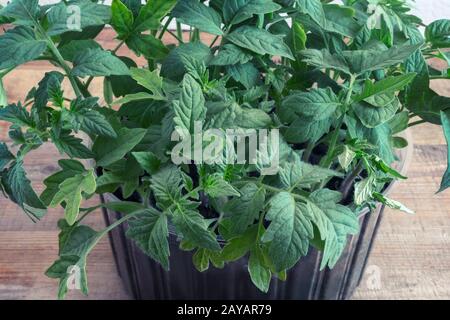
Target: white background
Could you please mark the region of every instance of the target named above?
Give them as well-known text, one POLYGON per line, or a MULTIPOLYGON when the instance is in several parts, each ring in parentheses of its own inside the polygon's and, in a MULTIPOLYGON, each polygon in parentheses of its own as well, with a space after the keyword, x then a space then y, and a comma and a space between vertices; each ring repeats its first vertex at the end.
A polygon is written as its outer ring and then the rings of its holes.
MULTIPOLYGON (((415 6, 414 13, 418 16, 423 19, 424 23, 429 23, 434 20, 439 19, 445 18, 450 19, 450 0, 416 0, 413 6, 415 6)), ((40 4, 45 4, 59 2, 58 0, 40 0, 40 4)), ((0 0, 0 4, 4 5, 10 0, 0 0)), ((107 0, 106 3, 110 3, 112 0, 107 0)))

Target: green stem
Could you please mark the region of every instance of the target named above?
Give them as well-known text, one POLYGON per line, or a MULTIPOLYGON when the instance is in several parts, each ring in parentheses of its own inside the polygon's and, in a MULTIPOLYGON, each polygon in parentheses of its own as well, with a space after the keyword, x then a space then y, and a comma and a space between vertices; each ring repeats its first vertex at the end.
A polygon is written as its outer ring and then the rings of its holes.
POLYGON ((173 17, 170 17, 166 22, 163 27, 160 34, 159 34, 158 38, 160 41, 163 37, 173 19, 173 17))
POLYGON ((176 25, 177 34, 177 38, 179 42, 179 44, 185 43, 183 41, 183 34, 182 30, 181 23, 177 22, 176 25))
POLYGON ((428 122, 424 120, 419 120, 408 124, 408 127, 413 127, 413 126, 422 124, 428 122))
POLYGON ((220 37, 220 36, 217 35, 213 40, 210 45, 209 48, 215 47, 214 46, 220 37))
POLYGON ((75 78, 71 73, 71 69, 70 68, 51 39, 47 36, 46 36, 49 49, 55 57, 58 62, 58 63, 63 69, 69 79, 70 82, 72 86, 77 97, 84 97, 79 87, 75 78))
POLYGON ((303 160, 304 162, 308 162, 312 152, 315 146, 315 142, 314 144, 311 140, 308 144, 306 149, 303 155, 303 160))
POLYGON ((141 213, 141 211, 137 211, 133 213, 131 213, 129 214, 124 216, 120 219, 115 222, 100 232, 99 237, 100 238, 107 234, 107 233, 111 231, 123 223, 132 218, 136 216, 141 213))
POLYGON ((356 76, 352 75, 351 77, 347 95, 345 100, 343 113, 339 120, 331 139, 328 151, 321 165, 326 168, 330 168, 330 167, 333 162, 334 155, 338 140, 341 128, 344 122, 346 112, 351 103, 351 98, 353 91, 353 87, 356 80, 356 76))
POLYGON ((248 183, 250 182, 255 184, 261 188, 263 188, 267 191, 275 193, 288 192, 296 199, 298 200, 305 201, 306 197, 305 196, 290 192, 292 191, 279 188, 268 185, 258 180, 252 179, 244 179, 240 181, 235 184, 243 184, 248 183))
POLYGON ((178 37, 178 35, 173 32, 169 30, 166 31, 177 40, 178 40, 178 41, 181 45, 183 42, 182 38, 178 37))
POLYGON ((444 80, 450 80, 450 77, 447 75, 437 75, 435 76, 430 76, 430 79, 433 80, 443 79, 444 80))
POLYGON ((343 199, 346 199, 353 185, 354 180, 360 175, 364 168, 364 164, 363 161, 359 161, 355 168, 351 171, 343 181, 342 183, 339 191, 343 194, 343 199))

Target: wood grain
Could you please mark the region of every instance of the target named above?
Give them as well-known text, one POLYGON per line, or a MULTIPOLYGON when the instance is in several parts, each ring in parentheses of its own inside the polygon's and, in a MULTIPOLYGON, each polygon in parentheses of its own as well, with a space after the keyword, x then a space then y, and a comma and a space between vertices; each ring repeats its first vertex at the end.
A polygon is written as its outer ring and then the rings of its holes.
MULTIPOLYGON (((414 216, 391 210, 387 210, 369 262, 369 269, 353 299, 450 299, 450 191, 435 195, 446 166, 446 152, 445 141, 440 127, 428 124, 412 128, 414 151, 408 174, 409 179, 396 185, 390 195, 417 212, 414 216), (379 272, 380 283, 374 287, 373 282, 374 273, 379 272)), ((14 205, 1 196, 0 201, 0 299, 54 299, 56 296, 57 282, 44 276, 44 272, 57 256, 57 238, 58 230, 56 224, 63 214, 61 210, 52 210, 39 224, 34 224, 14 205)), ((75 291, 69 292, 68 299, 128 299, 118 276, 108 241, 104 238, 94 250, 88 260, 87 270, 90 283, 90 295, 86 297, 75 291)), ((24 98, 26 93, 52 68, 49 64, 32 62, 19 68, 8 75, 4 80, 10 103, 24 98)), ((52 145, 46 145, 32 153, 26 160, 26 165, 32 181, 38 192, 42 191, 42 179, 57 169, 56 162, 59 157, 58 153, 52 145)), ((113 48, 116 44, 111 31, 107 30, 98 39, 105 48, 113 48)), ((100 212, 96 212, 87 220, 92 227, 100 229, 105 226, 100 212)), ((440 93, 450 95, 450 82, 436 82, 432 84, 440 93)), ((93 92, 102 92, 102 79, 96 79, 93 83, 93 92)), ((7 127, 3 123, 0 127, 0 140, 7 140, 7 127)), ((118 54, 131 55, 124 48, 118 54)), ((64 88, 68 94, 72 91, 66 83, 64 88)), ((166 38, 166 42, 174 42, 173 38, 166 38)), ((144 64, 144 59, 138 58, 139 64, 144 64)))

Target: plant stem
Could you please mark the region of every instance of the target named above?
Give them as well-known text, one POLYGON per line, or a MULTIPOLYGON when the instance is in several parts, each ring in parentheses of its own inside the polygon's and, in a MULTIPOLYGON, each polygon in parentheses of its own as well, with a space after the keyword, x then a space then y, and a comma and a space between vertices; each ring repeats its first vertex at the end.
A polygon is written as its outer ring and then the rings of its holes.
POLYGON ((181 45, 183 42, 182 38, 178 37, 178 35, 177 35, 173 32, 169 30, 166 31, 171 35, 177 40, 178 40, 181 45))
POLYGON ((84 97, 84 96, 81 91, 75 78, 71 73, 71 70, 60 53, 51 39, 47 36, 46 36, 49 49, 53 54, 58 62, 58 64, 62 67, 66 74, 72 86, 77 97, 84 97))
POLYGON ((360 175, 364 168, 363 163, 361 160, 356 166, 343 181, 342 183, 339 191, 343 194, 343 199, 346 199, 355 179, 360 175))
POLYGON ((181 23, 177 22, 176 24, 177 28, 176 31, 177 29, 177 38, 179 42, 179 44, 182 44, 183 42, 183 35, 181 23))
POLYGON ((446 75, 437 75, 435 76, 430 76, 430 79, 433 80, 443 79, 444 80, 450 80, 450 76, 446 75))
POLYGON ((314 144, 312 141, 310 141, 307 146, 306 150, 304 152, 303 156, 303 160, 304 162, 308 162, 312 152, 315 146, 315 142, 314 144))
POLYGON ((170 24, 173 20, 173 17, 170 17, 166 22, 163 27, 160 34, 159 34, 158 38, 160 41, 163 37, 166 31, 167 31, 170 24))
POLYGON ((134 217, 142 212, 140 210, 135 212, 134 212, 124 216, 112 224, 108 226, 108 227, 101 231, 99 236, 100 238, 102 237, 112 230, 128 220, 133 217, 134 217))
POLYGON ((262 182, 257 180, 248 179, 244 179, 238 182, 239 183, 247 183, 251 182, 262 188, 266 189, 268 191, 275 193, 287 192, 291 194, 294 198, 298 200, 305 201, 306 197, 295 193, 292 193, 291 191, 271 186, 266 184, 262 182))
POLYGON ((339 120, 339 121, 331 138, 330 144, 326 155, 322 162, 322 166, 326 168, 330 168, 330 167, 333 162, 334 155, 338 140, 341 128, 344 122, 346 112, 351 103, 351 96, 353 92, 353 87, 356 80, 356 76, 352 74, 347 94, 345 101, 343 113, 339 120))
POLYGON ((408 127, 413 127, 413 126, 422 124, 428 122, 422 119, 417 121, 416 121, 408 124, 408 127))
POLYGON ((220 37, 218 34, 213 40, 210 45, 209 48, 215 47, 214 46, 220 37))

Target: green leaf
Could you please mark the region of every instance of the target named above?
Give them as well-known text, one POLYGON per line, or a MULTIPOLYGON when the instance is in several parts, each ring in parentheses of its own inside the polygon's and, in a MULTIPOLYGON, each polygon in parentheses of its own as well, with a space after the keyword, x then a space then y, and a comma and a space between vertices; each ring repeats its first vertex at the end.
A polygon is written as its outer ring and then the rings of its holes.
POLYGON ((6 17, 14 19, 14 24, 23 25, 27 25, 31 26, 35 25, 35 24, 38 19, 40 12, 39 7, 38 0, 14 0, 9 2, 7 6, 0 11, 0 16, 6 17))
POLYGON ((255 15, 259 15, 271 13, 281 9, 281 6, 277 4, 270 0, 225 0, 223 4, 223 14, 225 23, 231 25, 235 25, 240 23, 250 18, 255 15))
POLYGON ((117 138, 101 137, 97 137, 94 143, 92 150, 94 152, 96 161, 98 166, 106 166, 111 164, 121 159, 139 143, 144 137, 146 133, 145 129, 136 128, 134 129, 130 129, 123 127, 117 131, 117 138))
POLYGON ((202 248, 208 249, 214 251, 218 251, 221 249, 216 239, 215 234, 208 230, 205 220, 201 214, 196 210, 189 209, 179 206, 180 207, 173 211, 172 220, 178 232, 185 238, 191 242, 196 246, 202 248))
POLYGON ((96 135, 105 137, 116 138, 117 134, 111 125, 107 120, 104 115, 99 112, 95 110, 90 109, 80 109, 76 114, 77 118, 80 123, 82 130, 91 136, 95 136, 96 135))
POLYGON ((158 75, 157 71, 150 71, 146 69, 132 68, 130 69, 132 78, 137 81, 137 83, 144 87, 152 92, 154 96, 159 97, 162 99, 165 99, 165 95, 163 91, 163 79, 158 75))
POLYGON ((260 213, 263 209, 265 200, 266 193, 264 188, 260 187, 253 183, 248 183, 240 189, 240 197, 234 198, 226 203, 223 209, 230 217, 229 231, 234 234, 241 234, 259 217, 260 213))
MULTIPOLYGON (((247 254, 255 245, 257 239, 258 231, 258 226, 254 225, 238 236, 234 237, 228 241, 222 251, 221 255, 224 260, 228 262, 232 262, 238 260, 247 254)), ((229 220, 231 221, 234 219, 232 218, 229 220)))
POLYGON ((263 292, 267 293, 269 289, 272 275, 270 269, 266 266, 264 256, 262 250, 257 247, 251 251, 248 266, 248 270, 251 279, 253 283, 257 288, 263 292))
POLYGON ((166 215, 152 208, 148 208, 128 222, 129 228, 126 233, 127 236, 134 240, 137 244, 144 252, 162 265, 167 270, 169 270, 169 254, 170 256, 168 238, 169 234, 168 229, 168 223, 166 215))
POLYGON ((358 35, 362 28, 355 18, 355 9, 348 6, 344 6, 336 4, 327 4, 323 6, 325 14, 326 21, 324 29, 329 32, 336 33, 349 38, 354 38, 358 35))
POLYGON ((394 169, 389 166, 384 160, 379 157, 375 155, 373 155, 370 160, 375 166, 376 167, 383 172, 388 174, 396 178, 401 179, 406 179, 408 178, 404 176, 394 169))
POLYGON ((401 90, 407 86, 415 77, 417 73, 408 73, 403 75, 397 76, 392 76, 376 82, 374 84, 371 80, 366 80, 364 86, 362 93, 353 98, 354 101, 357 102, 364 100, 370 103, 367 99, 374 96, 382 94, 392 93, 401 90))
POLYGON ((313 238, 313 226, 307 218, 307 208, 303 203, 296 204, 294 197, 289 192, 282 192, 275 195, 269 202, 269 209, 265 218, 271 222, 262 238, 263 242, 269 243, 268 253, 274 266, 276 271, 279 272, 292 267, 297 263, 301 256, 306 256, 309 246, 309 238, 313 238))
POLYGON ((336 54, 332 54, 326 49, 321 50, 313 49, 307 49, 300 52, 304 57, 303 61, 308 64, 321 68, 332 69, 343 72, 347 74, 351 74, 351 72, 348 65, 344 58, 336 54))
POLYGON ((441 112, 441 119, 444 132, 444 135, 446 139, 448 147, 448 167, 442 179, 441 185, 439 191, 437 192, 441 192, 450 187, 450 112, 446 111, 448 112, 441 112))
MULTIPOLYGON (((78 256, 63 256, 53 263, 47 270, 45 274, 50 278, 56 279, 60 279, 60 282, 58 290, 58 299, 62 299, 66 296, 68 289, 68 284, 69 278, 72 274, 72 269, 76 266, 80 259, 78 256)), ((85 273, 81 273, 82 281, 85 282, 85 277, 86 277, 85 273)))
POLYGON ((157 101, 166 100, 166 98, 158 96, 145 92, 139 92, 141 93, 129 94, 125 95, 124 97, 120 99, 113 102, 114 105, 123 105, 127 104, 131 102, 136 102, 148 100, 157 101))
POLYGON ((51 136, 53 142, 61 153, 65 153, 72 158, 89 159, 94 157, 94 153, 85 146, 82 142, 83 140, 74 136, 70 135, 70 132, 66 131, 62 131, 59 135, 53 131, 51 131, 51 136))
POLYGON ((39 198, 34 191, 23 167, 23 163, 21 160, 13 162, 9 169, 3 172, 1 177, 4 190, 12 201, 18 205, 34 220, 40 220, 47 213, 47 209, 43 202, 39 198))
POLYGON ((282 36, 273 34, 265 30, 249 26, 242 26, 234 31, 226 37, 227 40, 242 48, 247 49, 261 55, 269 54, 269 55, 285 57, 294 60, 294 58, 289 47, 285 43, 282 36))
POLYGON ((118 34, 118 38, 124 40, 133 30, 134 19, 133 12, 120 0, 113 0, 111 7, 112 16, 111 20, 111 24, 114 29, 118 34))
POLYGON ((38 87, 34 94, 35 101, 34 106, 36 109, 41 110, 45 108, 50 98, 50 92, 56 88, 59 88, 65 76, 59 72, 55 71, 51 71, 46 73, 43 79, 38 83, 38 87))
POLYGON ((59 47, 58 49, 63 58, 68 61, 73 61, 76 55, 81 51, 83 51, 87 49, 101 49, 101 46, 94 40, 90 39, 86 39, 84 40, 73 40, 59 47))
POLYGON ((148 30, 156 30, 159 28, 161 19, 167 15, 170 12, 177 2, 177 0, 152 0, 147 2, 141 9, 138 16, 135 20, 133 28, 134 32, 142 32, 148 30))
POLYGON ((259 128, 267 128, 271 125, 272 121, 271 117, 267 113, 260 109, 252 108, 248 108, 242 107, 236 103, 231 103, 230 105, 226 105, 220 110, 215 113, 208 119, 209 121, 206 126, 210 128, 219 128, 223 129, 234 128, 254 129, 259 128))
POLYGON ((360 102, 352 105, 354 111, 358 117, 365 126, 369 128, 374 128, 388 121, 394 117, 400 106, 400 104, 397 98, 392 102, 387 104, 386 106, 380 107, 364 102, 360 102))
MULTIPOLYGON (((288 117, 290 121, 294 120, 289 126, 284 133, 285 139, 290 143, 303 143, 309 141, 314 143, 318 141, 323 135, 329 131, 331 124, 331 118, 326 119, 317 121, 313 121, 310 119, 305 117, 295 118, 288 117)), ((282 115, 280 112, 280 116, 282 115)))
POLYGON ((195 267, 199 272, 203 272, 209 269, 209 260, 210 262, 209 255, 209 251, 205 249, 198 249, 193 256, 193 263, 195 267))
POLYGON ((186 72, 185 61, 185 57, 189 57, 194 60, 207 63, 210 57, 210 51, 209 47, 200 42, 189 42, 191 43, 182 44, 171 51, 167 58, 164 61, 161 67, 161 73, 160 73, 163 78, 167 78, 173 80, 177 82, 181 82, 186 72))
POLYGON ((355 183, 354 201, 357 206, 359 206, 365 203, 370 200, 375 189, 375 180, 374 176, 370 176, 367 178, 362 180, 362 181, 355 183))
POLYGON ((211 61, 209 65, 218 66, 222 66, 238 64, 243 64, 248 62, 253 59, 253 56, 248 52, 228 42, 211 61))
POLYGON ((434 47, 450 47, 450 19, 442 19, 438 20, 432 22, 431 24, 426 27, 425 32, 425 36, 427 41, 432 43, 434 47))
POLYGON ((242 84, 246 89, 250 89, 258 85, 258 82, 260 77, 260 73, 256 67, 250 62, 243 64, 239 64, 231 65, 227 66, 227 73, 236 81, 242 84))
POLYGON ((49 206, 54 197, 59 190, 59 185, 68 179, 87 171, 84 167, 79 161, 75 160, 65 159, 57 161, 62 170, 55 173, 44 180, 46 188, 40 197, 45 205, 49 206))
POLYGON ((240 196, 240 193, 229 183, 225 180, 222 175, 218 174, 207 175, 206 181, 203 182, 203 188, 205 193, 209 196, 213 198, 225 197, 234 196, 240 196))
POLYGON ((161 165, 161 161, 156 155, 151 152, 133 152, 132 154, 133 156, 138 162, 143 169, 148 173, 152 175, 156 173, 160 169, 161 165))
POLYGON ((176 18, 178 22, 197 28, 201 31, 216 35, 223 35, 221 28, 221 17, 213 8, 209 7, 197 0, 180 0, 175 7, 172 12, 172 16, 176 18))
POLYGON ((356 234, 359 230, 359 222, 356 214, 346 207, 336 203, 341 200, 341 193, 327 189, 321 189, 312 193, 307 204, 308 208, 308 214, 312 216, 312 220, 320 232, 321 240, 325 241, 325 246, 321 265, 321 269, 325 268, 327 265, 331 268, 335 265, 345 248, 348 236, 356 234))
POLYGON ((210 65, 216 65, 223 66, 227 65, 244 64, 248 62, 253 59, 252 54, 232 44, 228 43, 223 46, 223 47, 213 59, 211 60, 210 65))
POLYGON ((351 73, 359 75, 366 72, 373 71, 389 67, 396 64, 404 62, 413 53, 423 45, 421 44, 414 45, 393 46, 387 50, 381 51, 362 50, 356 51, 344 51, 342 55, 349 65, 351 73))
POLYGON ((376 193, 376 191, 373 195, 375 199, 379 201, 389 207, 396 210, 400 210, 409 214, 413 214, 416 213, 405 206, 401 203, 395 200, 391 199, 390 199, 379 193, 376 193))
POLYGON ((287 97, 283 100, 281 113, 286 112, 293 113, 299 116, 304 116, 314 121, 323 120, 331 116, 341 104, 337 97, 330 88, 325 89, 313 89, 309 92, 305 92, 295 93, 287 97))
POLYGON ((178 168, 174 166, 169 166, 164 168, 160 171, 152 176, 151 183, 151 187, 159 206, 164 209, 171 206, 174 202, 179 200, 181 196, 182 182, 182 176, 178 168))
POLYGON ((0 172, 13 160, 15 159, 14 155, 9 151, 7 145, 4 143, 0 143, 0 172))
POLYGON ((145 58, 155 60, 161 60, 167 57, 169 53, 169 49, 165 46, 163 42, 152 35, 148 34, 136 34, 138 35, 133 35, 128 38, 126 42, 127 46, 135 52, 138 56, 143 55, 145 58))
POLYGON ((209 269, 210 261, 217 268, 223 268, 224 266, 224 262, 219 252, 206 249, 198 249, 194 255, 193 256, 193 263, 195 267, 199 272, 203 272, 209 269))
POLYGON ((8 31, 0 37, 0 50, 2 53, 0 57, 0 69, 6 69, 20 65, 26 62, 31 61, 39 57, 45 50, 47 46, 46 42, 42 40, 37 40, 32 29, 25 26, 20 26, 8 31))
POLYGON ((50 9, 47 14, 47 18, 49 26, 47 34, 51 36, 59 35, 66 32, 80 32, 87 27, 102 26, 110 22, 111 18, 111 9, 105 5, 96 3, 89 0, 75 0, 68 3, 59 3, 50 7, 50 9))
POLYGON ((382 51, 368 50, 343 51, 338 54, 332 54, 325 49, 321 51, 314 49, 302 50, 302 54, 307 58, 303 60, 309 64, 321 68, 329 68, 341 71, 350 75, 360 75, 366 72, 379 70, 397 64, 404 62, 409 56, 422 46, 422 44, 415 45, 409 45, 395 46, 387 50, 382 51))
POLYGON ((201 87, 198 83, 191 75, 187 74, 184 78, 182 84, 182 90, 180 96, 180 101, 173 101, 175 115, 174 120, 176 125, 190 133, 194 133, 195 122, 199 122, 203 123, 206 114, 205 99, 201 87))
POLYGON ((105 51, 101 49, 88 49, 81 52, 74 57, 74 67, 72 70, 72 74, 79 77, 94 76, 126 75, 129 75, 129 70, 125 63, 115 56, 109 51, 105 51))
POLYGON ((401 132, 402 132, 408 128, 409 119, 409 115, 408 111, 404 111, 397 113, 388 123, 391 129, 392 134, 397 134, 401 132))
POLYGON ((272 120, 268 114, 262 110, 253 108, 237 108, 235 111, 236 118, 235 123, 236 126, 242 128, 250 128, 248 129, 257 128, 266 128, 270 126, 272 122, 272 120))
POLYGON ((320 0, 297 0, 298 8, 298 10, 302 13, 309 15, 319 26, 324 27, 326 23, 326 19, 322 4, 320 0))
POLYGON ((60 241, 60 258, 46 271, 46 275, 52 278, 60 279, 58 294, 58 299, 63 299, 67 293, 68 289, 68 281, 73 272, 79 271, 80 273, 79 283, 82 293, 86 295, 88 294, 88 288, 86 270, 86 260, 88 255, 99 239, 101 234, 86 226, 76 226, 70 227, 64 221, 58 223, 58 224, 62 230, 59 235, 60 241))
POLYGON ((19 103, 18 105, 12 104, 0 109, 0 120, 7 121, 11 123, 19 126, 30 127, 34 127, 35 125, 33 120, 30 115, 27 111, 25 107, 24 107, 19 103))
POLYGON ((90 195, 94 193, 96 189, 96 185, 95 176, 93 170, 89 170, 89 171, 79 174, 67 179, 59 185, 59 191, 55 195, 50 204, 51 207, 55 207, 64 202, 65 206, 65 217, 68 224, 72 225, 76 222, 79 212, 82 199, 84 193, 90 195))
POLYGON ((301 161, 299 156, 294 153, 290 159, 283 164, 279 173, 280 178, 282 185, 293 190, 296 188, 303 189, 309 188, 312 185, 319 182, 323 181, 328 178, 336 176, 338 177, 343 176, 339 172, 323 168, 306 163, 301 161))
POLYGON ((1 77, 0 80, 0 107, 3 107, 7 105, 8 103, 8 97, 3 83, 3 79, 1 77))
POLYGON ((338 159, 339 163, 343 169, 347 171, 356 156, 356 154, 349 146, 345 145, 344 145, 342 153, 338 156, 338 159))
POLYGON ((142 2, 139 0, 122 0, 122 3, 125 4, 128 9, 132 12, 134 17, 137 17, 142 6, 142 2))

